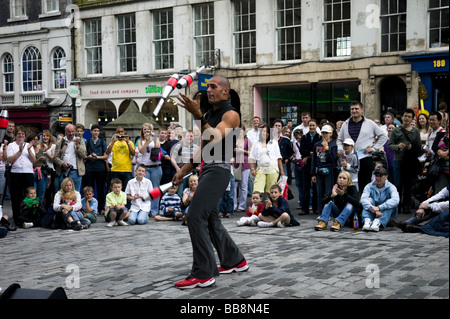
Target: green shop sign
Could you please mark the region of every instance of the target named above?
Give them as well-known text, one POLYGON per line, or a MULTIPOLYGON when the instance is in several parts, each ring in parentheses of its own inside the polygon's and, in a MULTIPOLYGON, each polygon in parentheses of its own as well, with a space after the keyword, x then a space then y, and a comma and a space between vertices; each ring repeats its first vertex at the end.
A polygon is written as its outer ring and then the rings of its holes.
POLYGON ((149 86, 145 87, 145 93, 149 94, 154 93, 162 94, 163 90, 163 87, 154 85, 147 85, 149 86))

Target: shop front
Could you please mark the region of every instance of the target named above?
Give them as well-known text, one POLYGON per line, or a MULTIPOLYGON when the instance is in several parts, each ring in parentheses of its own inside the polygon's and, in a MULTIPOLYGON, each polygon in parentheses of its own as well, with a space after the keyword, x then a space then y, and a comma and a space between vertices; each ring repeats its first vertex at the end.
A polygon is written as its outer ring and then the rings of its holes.
MULTIPOLYGON (((152 118, 152 114, 161 97, 165 84, 164 80, 160 82, 158 81, 140 80, 132 82, 128 81, 108 82, 87 81, 78 83, 81 93, 80 97, 81 101, 80 106, 77 110, 77 117, 79 122, 89 129, 91 125, 96 124, 103 127, 123 114, 129 105, 131 100, 135 102, 141 112, 147 117, 152 118)), ((176 98, 179 92, 175 89, 164 104, 155 120, 161 127, 180 124, 185 128, 186 122, 186 118, 184 110, 176 106, 176 98)))
POLYGON ((448 76, 449 68, 449 53, 447 52, 438 53, 416 54, 406 54, 402 56, 403 59, 411 63, 411 69, 417 72, 421 80, 421 84, 425 86, 427 94, 427 98, 423 100, 424 108, 429 112, 438 110, 438 107, 441 102, 450 103, 450 98, 448 88, 450 84, 448 76))
POLYGON ((355 80, 337 81, 327 81, 311 83, 282 84, 265 86, 263 85, 258 85, 254 87, 255 104, 255 114, 261 117, 263 122, 270 124, 276 119, 281 119, 286 124, 287 120, 292 120, 294 126, 301 124, 301 116, 302 112, 309 112, 311 116, 319 121, 325 119, 335 124, 338 120, 346 120, 349 116, 349 105, 352 100, 361 100, 360 87, 360 81, 356 79, 355 80))
POLYGON ((34 133, 39 134, 44 130, 48 130, 50 127, 50 112, 48 107, 17 107, 13 108, 8 108, 9 120, 14 122, 16 127, 19 126, 23 126, 27 130, 34 133))

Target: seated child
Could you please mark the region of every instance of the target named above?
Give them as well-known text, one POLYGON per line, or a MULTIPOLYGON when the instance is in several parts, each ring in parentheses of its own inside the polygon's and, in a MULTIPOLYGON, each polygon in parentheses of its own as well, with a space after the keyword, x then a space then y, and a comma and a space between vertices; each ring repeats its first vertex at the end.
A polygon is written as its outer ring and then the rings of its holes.
POLYGON ((237 226, 243 226, 247 225, 256 226, 257 224, 260 220, 258 216, 262 211, 264 209, 264 205, 262 202, 262 197, 260 192, 256 191, 254 191, 251 198, 252 204, 246 212, 247 217, 241 217, 237 222, 237 226))
POLYGON ((164 215, 159 215, 155 216, 155 220, 159 221, 163 221, 178 220, 185 215, 180 207, 181 203, 181 200, 177 193, 177 186, 171 186, 168 191, 161 199, 160 205, 160 209, 164 215))
POLYGON ((87 186, 83 188, 83 196, 84 196, 81 201, 82 205, 82 216, 83 218, 87 218, 91 223, 95 223, 97 220, 98 207, 98 203, 97 199, 94 198, 94 191, 92 187, 91 186, 87 186))
POLYGON ((299 226, 300 224, 293 216, 290 211, 288 201, 282 197, 280 185, 276 184, 270 187, 270 198, 267 199, 265 203, 265 207, 259 216, 261 221, 257 223, 259 227, 272 227, 276 226, 282 228, 288 226, 299 226))
POLYGON ((129 225, 123 220, 129 217, 129 212, 126 206, 127 202, 127 197, 126 193, 122 189, 122 181, 116 177, 111 180, 111 191, 107 194, 106 199, 106 204, 108 208, 105 214, 105 219, 107 223, 107 227, 112 227, 116 225, 125 226, 129 225))
MULTIPOLYGON (((86 229, 90 226, 91 222, 90 220, 84 217, 81 211, 82 210, 66 212, 63 208, 64 218, 67 223, 69 221, 69 217, 71 217, 73 221, 70 223, 73 229, 76 230, 86 229)), ((65 193, 62 199, 62 204, 73 206, 76 204, 77 197, 75 193, 76 192, 71 191, 65 193)))
POLYGON ((132 225, 137 223, 142 225, 148 223, 148 216, 151 210, 151 199, 149 193, 153 190, 152 182, 148 179, 144 177, 147 171, 145 165, 139 164, 135 170, 135 178, 131 179, 127 184, 125 191, 127 195, 127 199, 131 201, 130 214, 128 218, 128 223, 132 225))
POLYGON ((34 226, 40 227, 42 219, 45 214, 45 209, 42 203, 41 204, 37 196, 37 192, 35 187, 28 187, 26 191, 26 197, 21 204, 20 209, 20 215, 18 218, 23 228, 30 228, 34 226))

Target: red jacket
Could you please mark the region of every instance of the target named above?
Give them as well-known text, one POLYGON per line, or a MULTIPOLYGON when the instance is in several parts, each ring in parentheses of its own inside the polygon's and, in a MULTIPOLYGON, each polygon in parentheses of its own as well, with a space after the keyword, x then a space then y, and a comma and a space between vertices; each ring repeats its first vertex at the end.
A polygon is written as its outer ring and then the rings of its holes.
MULTIPOLYGON (((265 204, 259 204, 257 208, 257 209, 256 213, 253 213, 257 216, 262 212, 265 206, 263 205, 265 204)), ((249 218, 250 217, 253 215, 252 208, 253 204, 251 206, 250 204, 248 211, 247 209, 246 214, 249 218)))

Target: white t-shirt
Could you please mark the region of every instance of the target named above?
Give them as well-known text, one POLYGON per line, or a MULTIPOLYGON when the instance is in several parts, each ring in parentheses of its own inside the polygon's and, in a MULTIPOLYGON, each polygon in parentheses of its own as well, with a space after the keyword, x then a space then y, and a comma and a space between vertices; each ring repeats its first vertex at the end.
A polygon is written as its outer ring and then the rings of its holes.
POLYGON ((137 211, 141 210, 147 212, 149 212, 151 208, 151 202, 149 194, 153 189, 151 181, 143 176, 142 182, 138 182, 136 178, 131 179, 127 184, 125 191, 126 194, 133 196, 136 194, 140 194, 144 198, 142 199, 140 198, 136 200, 132 200, 130 210, 137 211))
MULTIPOLYGON (((28 152, 28 148, 29 144, 25 143, 23 150, 21 154, 12 165, 11 168, 11 172, 14 173, 33 173, 33 165, 30 159, 30 156, 28 152)), ((7 157, 9 157, 13 155, 19 151, 19 145, 15 142, 12 143, 7 146, 7 157)), ((36 154, 31 146, 31 151, 34 156, 36 154)))

